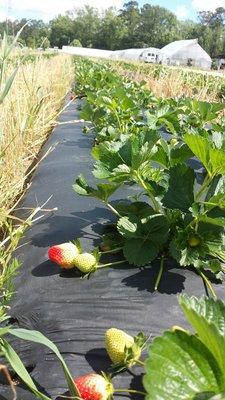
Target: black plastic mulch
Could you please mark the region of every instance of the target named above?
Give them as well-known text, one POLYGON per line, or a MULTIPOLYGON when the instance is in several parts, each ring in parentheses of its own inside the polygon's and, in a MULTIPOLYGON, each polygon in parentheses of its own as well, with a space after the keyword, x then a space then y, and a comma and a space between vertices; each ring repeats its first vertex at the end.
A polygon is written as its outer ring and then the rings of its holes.
MULTIPOLYGON (((102 228, 102 224, 113 220, 113 215, 96 200, 80 197, 73 192, 72 185, 76 176, 82 172, 94 185, 94 178, 90 175, 92 159, 90 153, 93 139, 82 134, 82 124, 67 124, 57 126, 44 147, 44 151, 57 144, 54 150, 41 162, 34 175, 32 183, 22 202, 22 207, 33 207, 36 203, 41 204, 53 195, 47 206, 49 208, 58 206, 58 211, 39 220, 27 232, 23 242, 30 242, 18 251, 18 255, 23 264, 16 281, 16 294, 13 299, 11 313, 15 326, 26 327, 39 330, 57 344, 73 375, 77 376, 94 371, 99 372, 108 369, 110 362, 104 349, 104 331, 110 327, 117 327, 125 330, 132 335, 142 330, 152 338, 173 325, 188 326, 177 302, 177 294, 184 292, 198 296, 206 293, 201 279, 191 271, 179 269, 171 265, 168 271, 164 273, 158 292, 154 292, 153 287, 158 268, 146 268, 140 269, 128 266, 106 269, 98 272, 89 279, 82 280, 72 271, 64 272, 47 260, 47 249, 51 245, 68 241, 76 237, 81 237, 85 249, 90 250, 98 243, 102 228)), ((66 392, 66 383, 59 363, 47 348, 21 341, 11 341, 25 363, 32 376, 44 393, 54 399, 66 392)), ((115 378, 114 383, 117 388, 141 388, 141 368, 135 367, 132 374, 126 372, 115 378)), ((72 103, 60 117, 60 121, 64 122, 79 118, 77 107, 78 103, 72 103)), ((31 400, 35 397, 19 384, 17 388, 18 400, 31 400)), ((0 400, 9 400, 13 397, 8 386, 0 383, 0 400)), ((219 297, 224 298, 224 286, 217 284, 216 290, 219 297)), ((131 194, 135 194, 135 187, 128 188, 131 194)), ((123 198, 122 190, 114 199, 123 198)), ((134 395, 136 400, 142 396, 134 395)), ((121 395, 115 399, 122 399, 121 395)))

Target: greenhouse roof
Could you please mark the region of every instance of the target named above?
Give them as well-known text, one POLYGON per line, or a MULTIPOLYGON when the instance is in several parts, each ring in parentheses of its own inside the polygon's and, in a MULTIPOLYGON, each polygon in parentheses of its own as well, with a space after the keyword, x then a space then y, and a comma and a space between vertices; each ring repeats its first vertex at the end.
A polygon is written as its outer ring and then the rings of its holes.
POLYGON ((161 53, 167 54, 168 55, 172 55, 178 52, 179 51, 183 50, 187 47, 191 46, 192 45, 198 47, 198 50, 202 57, 204 54, 204 58, 207 58, 210 62, 211 60, 211 58, 207 53, 198 43, 198 39, 192 39, 190 40, 183 40, 175 41, 165 46, 161 49, 161 53))

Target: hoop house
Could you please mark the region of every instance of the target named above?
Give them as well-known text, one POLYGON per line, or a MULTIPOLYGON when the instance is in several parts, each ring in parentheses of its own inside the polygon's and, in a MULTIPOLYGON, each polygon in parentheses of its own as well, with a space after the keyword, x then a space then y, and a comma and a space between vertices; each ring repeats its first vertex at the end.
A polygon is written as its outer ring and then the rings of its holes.
POLYGON ((63 46, 62 48, 62 52, 65 53, 73 55, 77 55, 90 57, 109 58, 110 58, 112 51, 106 50, 97 49, 91 48, 79 47, 67 46, 63 46))
POLYGON ((167 45, 162 48, 160 53, 159 60, 162 64, 175 65, 184 65, 198 67, 205 69, 210 69, 211 67, 212 59, 206 52, 199 44, 197 38, 192 40, 185 40, 175 41, 167 45))

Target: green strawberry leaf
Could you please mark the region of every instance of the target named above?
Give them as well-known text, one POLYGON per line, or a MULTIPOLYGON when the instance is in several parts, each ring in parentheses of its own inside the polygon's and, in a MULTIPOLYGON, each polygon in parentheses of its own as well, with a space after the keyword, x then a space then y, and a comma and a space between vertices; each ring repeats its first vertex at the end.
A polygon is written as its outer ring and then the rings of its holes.
POLYGON ((225 217, 212 218, 205 214, 200 214, 199 217, 199 221, 200 221, 214 225, 218 226, 225 227, 225 217))
POLYGON ((209 139, 202 137, 198 135, 190 134, 184 134, 183 138, 185 142, 191 150, 199 159, 202 163, 210 176, 214 175, 225 174, 225 151, 218 149, 213 148, 211 143, 209 139))
POLYGON ((189 148, 185 143, 184 143, 177 145, 178 146, 172 148, 170 152, 170 165, 173 166, 177 164, 182 163, 192 157, 193 155, 192 151, 189 148))
POLYGON ((160 214, 155 214, 147 216, 141 219, 138 217, 133 215, 125 217, 120 218, 118 222, 118 229, 121 234, 125 237, 125 244, 123 249, 124 255, 128 262, 135 265, 140 266, 146 265, 156 258, 161 247, 167 240, 169 231, 168 223, 166 217, 160 214))
POLYGON ((179 296, 179 303, 186 317, 195 330, 199 338, 208 348, 214 356, 219 366, 223 376, 223 390, 225 390, 225 305, 222 301, 218 300, 216 301, 210 298, 201 298, 200 300, 194 297, 189 297, 185 295, 179 296))
POLYGON ((170 169, 169 184, 168 190, 164 196, 162 200, 163 205, 168 208, 173 209, 177 209, 187 213, 189 209, 194 201, 194 194, 193 192, 195 177, 194 171, 189 167, 183 164, 178 164, 170 169))
POLYGON ((147 239, 145 240, 137 238, 132 238, 130 239, 126 239, 125 244, 123 248, 123 252, 126 259, 130 264, 133 264, 137 266, 144 266, 148 264, 156 258, 159 252, 159 247, 158 245, 153 243, 152 241, 147 239))
POLYGON ((101 248, 103 245, 103 247, 105 246, 109 248, 109 250, 114 249, 120 247, 124 244, 124 239, 118 232, 114 232, 112 233, 107 233, 102 236, 102 243, 101 248))
POLYGON ((187 400, 200 399, 203 394, 205 399, 209 399, 216 394, 220 393, 224 386, 222 373, 213 355, 201 341, 195 336, 190 335, 186 332, 181 330, 175 330, 174 332, 166 331, 162 337, 155 338, 149 348, 149 356, 146 362, 146 374, 143 380, 144 386, 147 392, 146 400, 187 400))
POLYGON ((221 176, 219 175, 214 177, 209 187, 206 197, 205 201, 210 202, 211 202, 214 196, 222 194, 224 197, 225 193, 225 176, 221 176))
POLYGON ((139 201, 132 202, 128 202, 122 201, 116 204, 116 208, 120 215, 131 215, 135 216, 139 218, 144 218, 149 216, 155 214, 155 212, 151 206, 148 203, 139 201))
POLYGON ((136 236, 137 234, 138 225, 139 221, 138 217, 131 215, 128 217, 124 217, 120 218, 117 224, 117 226, 119 233, 127 238, 131 238, 136 236))
POLYGON ((99 184, 97 185, 97 189, 95 189, 89 186, 86 181, 82 175, 80 175, 76 180, 75 184, 73 186, 74 191, 80 195, 84 196, 88 196, 97 198, 103 201, 103 202, 107 202, 109 197, 118 189, 120 185, 115 183, 109 183, 99 184))

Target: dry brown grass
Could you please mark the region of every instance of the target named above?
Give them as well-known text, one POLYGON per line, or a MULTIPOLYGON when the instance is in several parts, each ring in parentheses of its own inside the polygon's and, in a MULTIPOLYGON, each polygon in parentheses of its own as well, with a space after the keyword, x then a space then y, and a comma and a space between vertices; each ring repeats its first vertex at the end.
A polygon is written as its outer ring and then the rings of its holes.
MULTIPOLYGON (((59 55, 49 59, 39 56, 34 62, 28 62, 20 66, 12 87, 0 107, 0 130, 2 134, 0 142, 0 166, 1 170, 0 181, 0 295, 0 317, 4 314, 8 303, 13 293, 13 278, 21 264, 13 257, 13 253, 25 231, 34 221, 42 217, 39 213, 41 211, 48 212, 53 210, 44 209, 45 203, 41 207, 35 204, 33 209, 27 210, 28 214, 26 220, 21 220, 13 213, 14 209, 27 186, 27 182, 38 162, 38 153, 55 123, 58 116, 63 106, 64 98, 71 86, 74 75, 74 69, 71 56, 59 55)), ((7 77, 13 70, 13 66, 7 66, 7 77)))
POLYGON ((146 83, 146 88, 150 90, 158 97, 168 98, 175 97, 180 97, 182 96, 196 98, 196 99, 210 102, 221 101, 221 87, 225 85, 225 80, 223 75, 217 73, 209 72, 173 67, 150 65, 134 62, 130 62, 131 68, 127 69, 123 63, 119 63, 116 67, 117 72, 135 81, 139 82, 144 80, 146 83))
POLYGON ((4 134, 0 144, 1 164, 0 191, 0 223, 4 222, 5 215, 12 206, 16 197, 22 192, 27 176, 28 168, 35 159, 39 150, 50 131, 57 117, 64 98, 70 87, 73 77, 73 68, 70 57, 60 55, 47 60, 41 57, 33 63, 28 63, 21 66, 9 94, 0 108, 0 131, 4 134))

